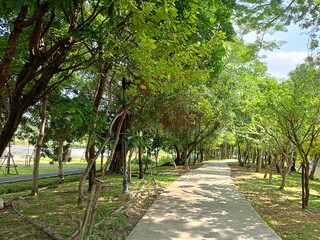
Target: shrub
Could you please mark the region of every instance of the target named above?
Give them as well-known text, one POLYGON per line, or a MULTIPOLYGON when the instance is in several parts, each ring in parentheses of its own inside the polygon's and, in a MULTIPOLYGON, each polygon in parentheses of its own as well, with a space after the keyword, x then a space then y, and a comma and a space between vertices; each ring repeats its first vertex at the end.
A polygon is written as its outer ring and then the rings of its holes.
POLYGON ((167 155, 168 156, 162 156, 159 160, 158 162, 161 163, 169 162, 173 162, 173 161, 172 157, 167 155))
MULTIPOLYGON (((150 164, 152 163, 152 159, 149 157, 147 157, 147 155, 143 155, 142 158, 143 163, 145 163, 147 160, 148 164, 150 164)), ((139 163, 139 159, 138 158, 134 158, 133 161, 134 164, 138 164, 139 163)))

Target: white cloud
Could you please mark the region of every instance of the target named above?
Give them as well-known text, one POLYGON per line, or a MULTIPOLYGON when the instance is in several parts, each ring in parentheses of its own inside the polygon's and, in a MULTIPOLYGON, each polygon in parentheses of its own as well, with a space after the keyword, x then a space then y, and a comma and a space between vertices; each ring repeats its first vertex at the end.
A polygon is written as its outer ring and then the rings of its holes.
POLYGON ((268 67, 268 72, 273 76, 280 78, 285 78, 290 71, 295 69, 297 65, 303 63, 305 58, 307 57, 308 53, 304 51, 277 51, 275 52, 271 52, 265 53, 266 57, 263 61, 267 63, 268 67))

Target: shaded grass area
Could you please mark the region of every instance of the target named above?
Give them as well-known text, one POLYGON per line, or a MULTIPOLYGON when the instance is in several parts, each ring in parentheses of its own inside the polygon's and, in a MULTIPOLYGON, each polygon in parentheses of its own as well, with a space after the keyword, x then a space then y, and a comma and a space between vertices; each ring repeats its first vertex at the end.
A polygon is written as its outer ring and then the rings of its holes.
MULTIPOLYGON (((18 197, 22 192, 27 191, 31 189, 31 184, 32 184, 31 180, 28 181, 18 182, 1 184, 0 187, 0 197, 3 197, 7 195, 10 197, 16 195, 13 193, 17 193, 18 197)), ((39 179, 39 188, 52 187, 60 185, 60 183, 58 177, 53 178, 39 179)), ((80 175, 76 173, 76 175, 65 176, 65 183, 67 183, 77 181, 80 179, 80 175)))
MULTIPOLYGON (((179 166, 176 170, 172 167, 161 167, 153 169, 152 174, 146 174, 144 179, 139 179, 133 176, 133 183, 129 187, 133 196, 139 193, 140 198, 136 201, 122 197, 122 175, 111 174, 107 176, 100 194, 98 208, 95 220, 96 226, 93 233, 92 239, 125 239, 147 209, 166 186, 178 178, 179 174, 188 171, 179 166), (127 211, 116 211, 121 208, 129 210, 127 211)), ((41 188, 38 197, 33 197, 29 196, 31 183, 26 182, 22 183, 4 184, 0 186, 0 190, 11 188, 16 190, 20 188, 21 192, 7 193, 0 196, 6 200, 15 199, 14 204, 17 210, 36 221, 41 223, 68 239, 79 227, 84 214, 85 204, 81 205, 77 205, 77 191, 79 175, 67 176, 65 183, 59 184, 57 178, 39 180, 41 188)), ((48 237, 18 216, 11 209, 7 209, 0 211, 0 225, 2 230, 0 239, 48 239, 48 237)), ((198 167, 201 165, 191 165, 190 169, 198 167)), ((85 201, 87 200, 88 194, 86 192, 85 201)))
POLYGON ((266 222, 279 234, 282 239, 289 240, 299 239, 303 240, 308 239, 320 240, 320 181, 310 181, 310 196, 308 209, 301 209, 301 175, 298 173, 291 173, 287 178, 285 190, 280 192, 279 187, 281 183, 281 176, 278 174, 274 174, 273 179, 273 184, 269 184, 268 179, 263 179, 264 173, 254 173, 255 167, 251 166, 240 167, 237 163, 229 163, 231 170, 231 176, 238 188, 266 222))

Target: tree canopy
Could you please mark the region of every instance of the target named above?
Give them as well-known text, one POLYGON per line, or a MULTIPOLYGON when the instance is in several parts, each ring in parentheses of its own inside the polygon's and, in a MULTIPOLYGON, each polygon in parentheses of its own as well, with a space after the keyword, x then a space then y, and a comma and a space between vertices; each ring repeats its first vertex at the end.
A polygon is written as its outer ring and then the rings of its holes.
MULTIPOLYGON (((21 0, 2 2, 0 6, 0 156, 19 128, 20 136, 32 135, 36 139, 40 118, 39 111, 44 99, 48 99, 46 128, 43 145, 59 144, 61 156, 63 146, 80 138, 86 141, 86 160, 88 165, 79 183, 79 203, 83 198, 83 182, 89 173, 89 191, 96 180, 96 159, 107 147, 110 153, 102 171, 102 177, 111 168, 118 172, 126 172, 126 142, 129 138, 140 146, 159 148, 175 153, 175 164, 188 166, 192 155, 201 155, 201 160, 215 156, 224 157, 237 154, 240 165, 253 160, 257 163, 257 171, 261 171, 262 165, 272 165, 274 161, 285 179, 287 173, 282 169, 291 169, 295 151, 301 157, 302 173, 303 207, 307 207, 309 194, 308 179, 310 155, 318 155, 320 98, 318 41, 319 33, 319 1, 271 1, 170 0, 149 1, 131 0, 109 1, 105 0, 73 1, 30 1, 21 0), (256 56, 261 48, 274 48, 277 44, 264 41, 264 36, 269 30, 282 31, 293 22, 309 33, 311 55, 282 82, 267 75, 267 68, 256 56), (250 32, 256 32, 258 36, 256 43, 247 44, 240 38, 250 32)), ((85 234, 83 229, 79 236, 85 234)))

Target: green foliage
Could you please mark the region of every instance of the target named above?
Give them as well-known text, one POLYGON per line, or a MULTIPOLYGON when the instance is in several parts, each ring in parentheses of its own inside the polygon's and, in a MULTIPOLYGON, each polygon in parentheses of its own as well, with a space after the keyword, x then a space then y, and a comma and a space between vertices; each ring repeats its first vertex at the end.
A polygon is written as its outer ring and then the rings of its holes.
MULTIPOLYGON (((152 158, 146 155, 143 155, 142 158, 143 163, 146 164, 144 163, 152 164, 153 162, 152 158)), ((134 158, 133 161, 134 164, 139 164, 139 159, 138 158, 134 158)))
POLYGON ((236 8, 236 21, 240 28, 244 34, 254 31, 257 33, 257 40, 262 47, 266 43, 263 38, 266 32, 275 31, 286 31, 286 27, 292 23, 298 25, 300 28, 309 33, 311 40, 309 46, 311 50, 316 50, 318 47, 318 43, 320 31, 318 27, 319 23, 319 4, 318 0, 298 1, 280 1, 274 0, 264 1, 260 0, 256 1, 243 0, 237 1, 236 8))
POLYGON ((167 155, 168 156, 164 156, 160 157, 159 162, 161 164, 171 162, 175 161, 174 160, 172 157, 167 155))

